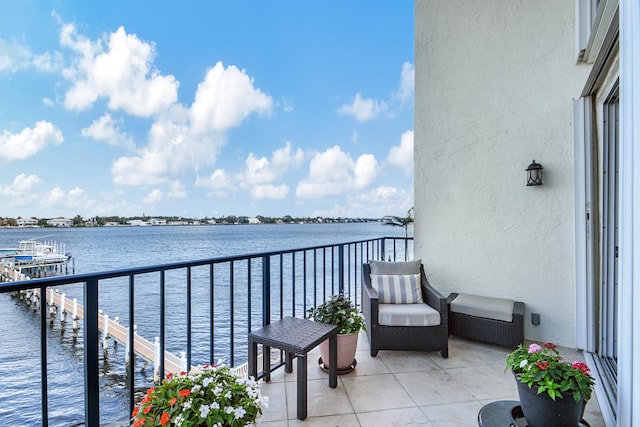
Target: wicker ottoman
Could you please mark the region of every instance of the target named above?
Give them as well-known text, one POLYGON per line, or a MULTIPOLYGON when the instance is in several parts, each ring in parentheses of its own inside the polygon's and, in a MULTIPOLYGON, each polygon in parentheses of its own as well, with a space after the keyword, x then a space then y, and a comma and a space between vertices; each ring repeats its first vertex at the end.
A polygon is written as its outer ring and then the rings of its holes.
POLYGON ((448 298, 449 308, 449 335, 456 335, 483 342, 515 348, 524 341, 524 314, 525 308, 524 303, 505 299, 480 296, 468 294, 451 293, 448 298))

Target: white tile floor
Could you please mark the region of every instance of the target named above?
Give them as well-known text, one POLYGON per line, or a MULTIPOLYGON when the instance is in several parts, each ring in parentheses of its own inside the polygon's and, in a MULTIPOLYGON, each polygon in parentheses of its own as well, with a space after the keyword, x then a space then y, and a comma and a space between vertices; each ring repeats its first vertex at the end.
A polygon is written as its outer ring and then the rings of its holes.
MULTIPOLYGON (((359 426, 372 427, 381 426, 478 427, 477 414, 484 404, 498 400, 518 400, 517 389, 512 374, 504 371, 505 362, 509 349, 450 336, 448 359, 443 359, 438 352, 428 353, 422 352, 380 351, 375 359, 369 355, 369 345, 365 334, 361 333, 358 341, 357 366, 353 372, 338 377, 337 389, 328 388, 328 375, 317 366, 319 355, 317 348, 308 354, 308 416, 305 421, 297 421, 296 406, 296 385, 295 360, 293 373, 284 374, 284 366, 273 373, 271 382, 262 384, 262 392, 271 399, 258 426, 337 426, 344 427, 359 426)), ((584 419, 593 427, 605 427, 595 395, 589 401, 584 419)), ((560 353, 568 359, 581 358, 579 354, 562 348, 560 353)))

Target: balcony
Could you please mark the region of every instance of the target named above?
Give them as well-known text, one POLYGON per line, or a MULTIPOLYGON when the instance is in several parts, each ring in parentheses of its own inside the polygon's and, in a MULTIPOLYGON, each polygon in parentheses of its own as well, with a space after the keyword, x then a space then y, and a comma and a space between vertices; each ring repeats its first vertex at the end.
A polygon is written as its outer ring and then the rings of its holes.
MULTIPOLYGON (((115 423, 104 412, 113 408, 103 402, 102 373, 107 364, 100 348, 102 316, 99 311, 105 308, 104 292, 114 290, 122 300, 118 307, 122 326, 127 328, 128 342, 135 342, 137 322, 147 321, 145 338, 159 337, 159 353, 184 351, 186 367, 224 358, 230 366, 240 366, 247 361, 247 333, 273 320, 287 316, 303 317, 306 310, 341 291, 359 303, 362 263, 369 259, 404 260, 412 258, 413 242, 411 238, 383 238, 282 251, 217 258, 71 276, 53 277, 0 284, 0 294, 38 288, 41 296, 56 291, 80 294, 84 305, 77 346, 82 352, 80 363, 84 372, 79 378, 80 396, 64 397, 68 390, 54 387, 51 371, 53 339, 58 340, 65 336, 64 328, 53 325, 48 310, 38 310, 42 302, 32 304, 33 320, 39 327, 24 340, 39 343, 40 353, 31 371, 38 372, 39 392, 29 391, 34 400, 29 409, 31 419, 44 426, 61 424, 59 400, 72 399, 78 403, 74 409, 86 426, 125 425, 137 398, 130 390, 142 391, 153 384, 148 377, 140 379, 140 366, 148 365, 133 346, 118 349, 134 362, 121 367, 120 392, 125 395, 121 415, 115 423)), ((313 361, 320 358, 317 349, 308 355, 308 416, 304 425, 376 426, 381 425, 473 426, 483 404, 497 400, 517 400, 516 384, 510 375, 503 372, 507 349, 450 337, 449 359, 442 359, 439 353, 381 351, 376 358, 370 357, 367 339, 362 333, 358 343, 357 366, 353 372, 339 377, 337 389, 329 389, 326 375, 313 361)), ((282 360, 272 363, 272 381, 263 385, 263 393, 271 399, 260 425, 270 426, 297 425, 295 373, 285 375, 282 360)), ((594 394, 584 416, 591 426, 605 426, 594 394)), ((21 394, 25 386, 0 381, 0 387, 11 386, 8 395, 0 398, 5 404, 4 413, 12 417, 12 391, 21 394)), ((169 362, 160 357, 158 371, 168 370, 169 362)), ((125 364, 111 358, 109 365, 125 364)))
MULTIPOLYGON (((283 368, 273 372, 271 382, 262 384, 262 392, 269 397, 270 402, 259 425, 267 427, 304 425, 309 426, 398 426, 417 425, 435 427, 477 426, 478 413, 484 404, 499 400, 518 400, 517 388, 511 372, 504 373, 505 361, 510 349, 450 336, 448 359, 443 359, 438 351, 431 353, 395 351, 380 351, 375 359, 370 356, 366 334, 361 333, 359 337, 356 368, 350 373, 338 377, 338 388, 329 389, 327 375, 314 362, 320 357, 317 349, 309 353, 308 372, 308 418, 303 422, 296 419, 296 363, 292 373, 285 374, 283 368)), ((595 393, 586 407, 584 419, 593 427, 605 427, 595 393)), ((580 353, 562 347, 561 354, 571 360, 583 359, 580 353)))

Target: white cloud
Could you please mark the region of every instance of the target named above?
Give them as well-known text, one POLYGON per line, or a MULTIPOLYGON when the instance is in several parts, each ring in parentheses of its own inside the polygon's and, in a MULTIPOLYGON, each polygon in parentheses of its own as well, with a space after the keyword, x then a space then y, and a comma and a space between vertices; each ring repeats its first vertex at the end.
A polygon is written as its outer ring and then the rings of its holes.
POLYGON ((38 121, 34 128, 24 128, 19 134, 12 134, 5 130, 0 136, 0 160, 4 159, 11 160, 23 160, 34 155, 49 145, 54 145, 62 143, 64 139, 60 130, 50 122, 42 121, 38 121))
POLYGON ((43 182, 37 175, 28 175, 21 173, 14 178, 12 184, 5 186, 0 186, 0 196, 5 197, 21 197, 31 192, 37 186, 43 182))
POLYGON ((62 56, 60 52, 46 52, 43 54, 35 54, 26 46, 13 39, 9 41, 0 38, 0 72, 4 71, 13 72, 32 68, 41 71, 52 72, 61 69, 62 65, 62 56))
POLYGON ((310 163, 308 180, 299 181, 296 191, 296 196, 304 198, 316 198, 328 196, 336 196, 351 190, 364 188, 372 183, 377 173, 377 162, 374 156, 370 154, 362 154, 355 163, 348 153, 343 152, 339 146, 335 146, 323 152, 316 154, 310 163))
POLYGON ((185 187, 184 186, 181 182, 176 180, 169 185, 169 191, 167 195, 168 197, 175 198, 184 198, 187 196, 187 192, 185 187))
POLYGON ((66 193, 59 187, 54 187, 41 201, 41 205, 47 209, 62 208, 68 209, 75 208, 86 208, 86 204, 84 198, 85 193, 83 189, 77 187, 66 193))
POLYGON ((385 102, 372 99, 364 99, 361 94, 362 93, 357 92, 352 103, 343 105, 338 109, 338 113, 346 115, 353 115, 359 122, 370 120, 378 117, 381 113, 386 112, 388 108, 385 102))
POLYGON ((287 195, 289 191, 289 186, 283 183, 279 185, 266 184, 256 185, 251 188, 250 194, 252 198, 257 199, 284 199, 287 195))
POLYGON ((408 130, 402 134, 401 138, 400 145, 391 147, 387 159, 388 162, 393 165, 403 169, 408 176, 413 169, 414 130, 408 130))
POLYGON ((415 79, 415 70, 413 64, 405 62, 402 67, 400 84, 398 90, 392 95, 396 98, 403 104, 413 97, 414 93, 415 79))
POLYGON ((103 141, 112 146, 122 146, 134 151, 136 147, 131 137, 126 134, 127 133, 120 132, 119 127, 123 120, 114 120, 110 114, 106 113, 101 117, 93 122, 89 127, 82 129, 82 136, 92 138, 99 141, 103 141))
POLYGON ((232 65, 225 69, 221 62, 208 71, 204 82, 199 85, 193 105, 189 108, 177 104, 166 110, 156 118, 149 133, 149 145, 139 150, 136 156, 118 158, 112 165, 113 182, 122 185, 143 185, 165 183, 173 176, 179 175, 188 170, 197 170, 201 167, 214 164, 218 154, 227 141, 226 130, 231 127, 237 126, 250 114, 268 112, 272 107, 272 99, 253 87, 251 78, 232 65))
POLYGON ((338 114, 350 115, 360 122, 375 119, 384 114, 388 116, 393 116, 413 97, 415 82, 415 72, 414 67, 410 62, 405 62, 402 67, 399 85, 398 89, 391 93, 388 101, 377 100, 370 98, 364 98, 360 92, 357 92, 352 103, 341 106, 338 110, 338 114))
POLYGON ((149 193, 148 193, 146 197, 143 198, 143 203, 148 205, 153 204, 155 204, 163 200, 164 196, 162 191, 161 190, 156 188, 149 193))
POLYGON ((233 65, 225 68, 221 61, 208 71, 204 81, 199 84, 191 110, 191 121, 194 131, 199 133, 211 130, 223 131, 233 127, 237 127, 241 122, 253 112, 268 113, 273 109, 273 99, 253 86, 253 79, 233 65))
POLYGON ((405 215, 407 210, 413 205, 411 194, 402 189, 386 186, 380 186, 369 191, 351 195, 347 199, 345 205, 338 204, 327 210, 316 210, 311 216, 334 217, 357 217, 378 218, 388 215, 396 215, 401 216, 405 215))
POLYGON ((108 99, 108 107, 113 110, 121 110, 134 115, 146 117, 154 115, 177 102, 178 83, 172 75, 164 76, 151 66, 155 56, 154 46, 142 41, 134 34, 127 34, 123 26, 101 40, 93 42, 86 37, 78 34, 73 24, 65 24, 61 30, 60 43, 76 52, 79 56, 72 65, 63 71, 63 75, 71 82, 72 86, 65 95, 64 104, 66 108, 80 111, 91 107, 94 102, 103 97, 108 99))
POLYGON ((235 189, 231 176, 221 169, 216 169, 212 174, 206 177, 202 177, 198 176, 195 183, 196 186, 202 186, 210 188, 216 190, 222 190, 227 191, 235 189))
POLYGON ((249 154, 245 162, 246 168, 244 175, 244 183, 249 185, 264 184, 272 183, 282 177, 288 170, 300 168, 304 160, 304 152, 299 148, 294 152, 290 142, 287 142, 284 147, 278 149, 272 154, 271 161, 265 157, 258 158, 252 153, 249 154))

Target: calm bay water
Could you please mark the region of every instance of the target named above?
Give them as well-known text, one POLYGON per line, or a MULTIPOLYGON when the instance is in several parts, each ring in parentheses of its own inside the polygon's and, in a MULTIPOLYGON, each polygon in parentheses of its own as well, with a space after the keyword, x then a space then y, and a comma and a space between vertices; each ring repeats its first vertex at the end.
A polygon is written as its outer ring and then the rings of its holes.
MULTIPOLYGON (((379 223, 354 223, 349 224, 242 225, 218 226, 113 227, 58 229, 0 229, 0 248, 17 246, 19 241, 27 239, 50 240, 66 244, 66 252, 72 253, 74 273, 86 273, 183 261, 338 243, 387 236, 404 237, 404 228, 386 226, 379 223)), ((37 338, 39 333, 39 315, 6 294, 0 294, 0 426, 32 426, 40 424, 40 345, 37 338)), ((69 324, 65 331, 57 320, 48 330, 48 356, 50 425, 70 426, 83 424, 83 349, 73 338, 69 324)), ((128 425, 128 392, 125 388, 124 346, 110 343, 101 374, 101 400, 102 424, 110 426, 128 425)), ((127 320, 120 309, 125 302, 126 287, 115 285, 100 287, 100 307, 112 317, 120 314, 123 325, 127 320)), ((145 384, 152 379, 152 365, 140 360, 136 367, 136 384, 145 384)), ((156 319, 150 319, 147 325, 136 310, 136 321, 139 333, 152 341, 156 319)), ((175 307, 183 306, 184 296, 167 294, 168 301, 175 307)), ((82 300, 82 290, 78 287, 65 289, 69 296, 82 300)), ((179 325, 184 318, 184 310, 176 310, 172 324, 179 325)), ((181 348, 181 342, 170 341, 171 325, 167 325, 168 347, 181 348)), ((201 316, 205 325, 207 313, 195 312, 193 321, 196 325, 201 316)), ((137 300, 149 299, 150 305, 157 296, 141 293, 137 300)), ((194 332, 194 341, 207 332, 196 328, 194 332)))

